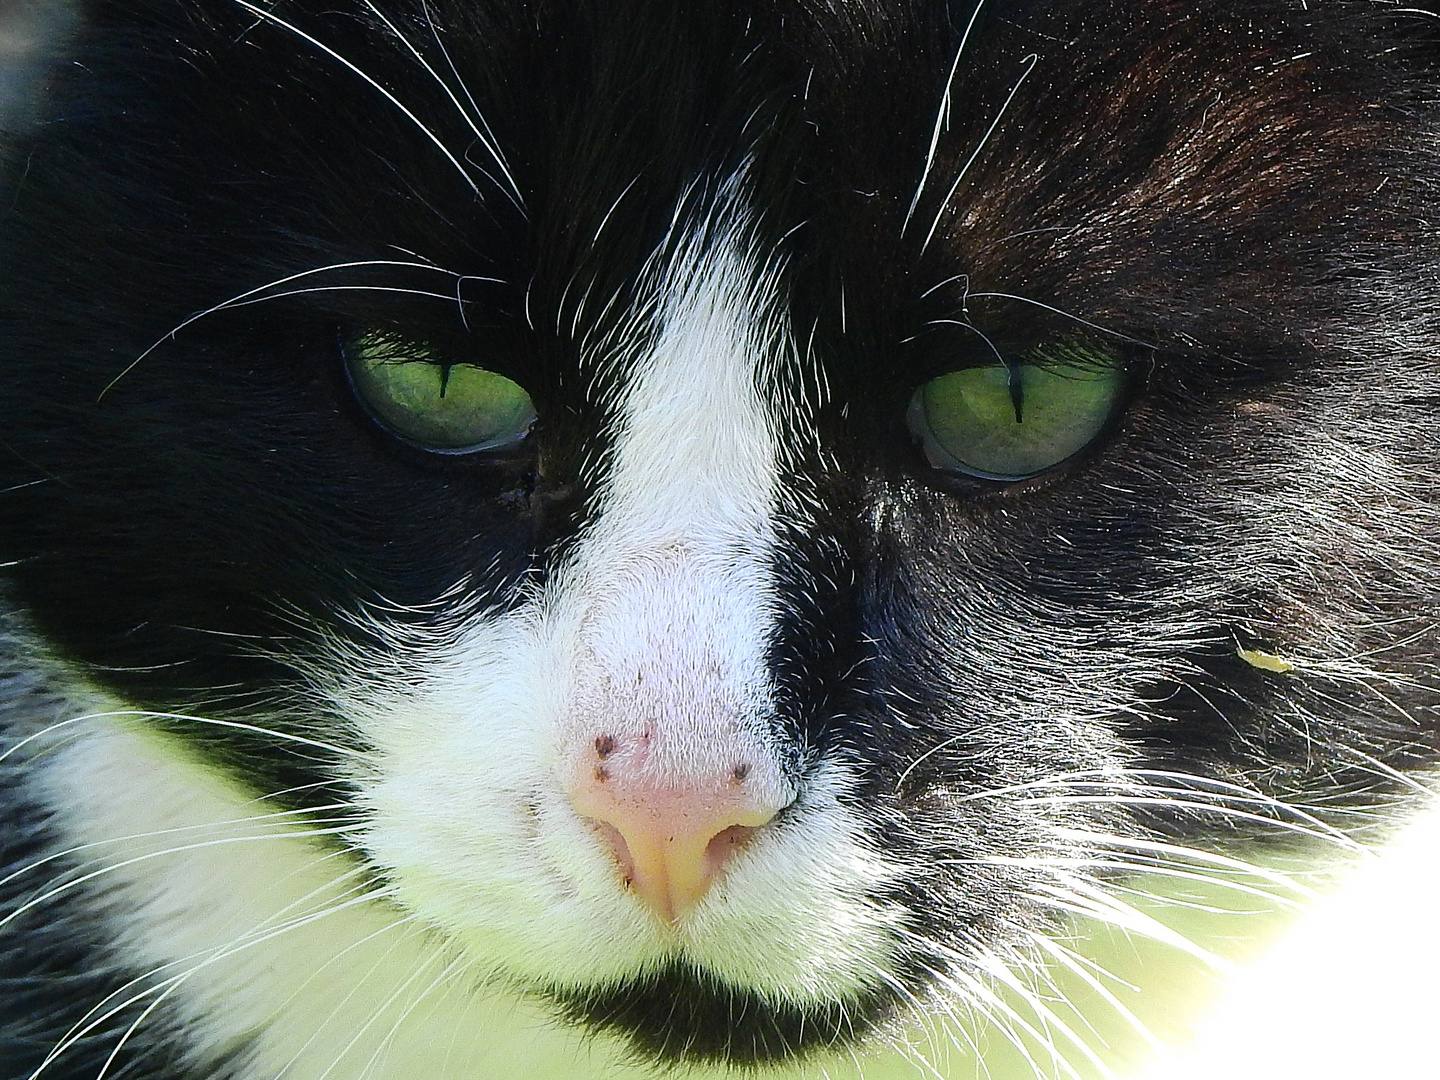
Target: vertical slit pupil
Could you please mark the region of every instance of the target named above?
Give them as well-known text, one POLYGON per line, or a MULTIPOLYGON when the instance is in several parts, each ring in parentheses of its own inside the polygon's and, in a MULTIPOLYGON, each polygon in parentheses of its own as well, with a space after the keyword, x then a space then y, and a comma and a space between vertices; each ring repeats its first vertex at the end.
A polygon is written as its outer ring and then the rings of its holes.
POLYGON ((1007 383, 1010 399, 1014 409, 1015 421, 1017 425, 1022 423, 1023 390, 1022 365, 1014 364, 1007 364, 1007 383))

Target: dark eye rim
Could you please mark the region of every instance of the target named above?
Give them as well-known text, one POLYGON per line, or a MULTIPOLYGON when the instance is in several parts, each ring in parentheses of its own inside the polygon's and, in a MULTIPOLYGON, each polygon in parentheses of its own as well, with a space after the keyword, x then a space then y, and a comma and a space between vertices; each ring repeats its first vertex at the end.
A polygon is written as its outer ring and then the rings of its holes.
MULTIPOLYGON (((413 453, 432 458, 514 464, 528 462, 534 457, 537 430, 542 426, 541 411, 535 394, 509 372, 489 368, 485 369, 515 382, 529 397, 536 414, 520 437, 498 442, 493 440, 468 446, 454 447, 441 447, 428 444, 401 431, 379 414, 356 384, 353 369, 352 357, 356 339, 361 333, 377 328, 368 327, 336 328, 336 341, 340 378, 355 408, 388 442, 402 446, 413 453)), ((418 359, 412 362, 421 363, 427 362, 418 359)), ((456 365, 470 361, 456 361, 456 365)))

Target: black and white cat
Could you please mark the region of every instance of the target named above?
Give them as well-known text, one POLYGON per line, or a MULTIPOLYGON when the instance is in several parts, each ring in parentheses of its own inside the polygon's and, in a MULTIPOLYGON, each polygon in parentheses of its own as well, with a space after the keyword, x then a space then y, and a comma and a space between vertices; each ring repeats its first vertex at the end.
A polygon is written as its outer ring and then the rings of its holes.
POLYGON ((1236 843, 1263 833, 1352 837, 1410 798, 1436 753, 1440 592, 1440 17, 1427 3, 885 0, 78 0, 57 22, 31 108, 10 111, 0 208, 0 1076, 5 1080, 387 1080, 638 1076, 657 1068, 803 1070, 885 1038, 917 1012, 988 1013, 1025 1027, 1006 995, 1070 915, 1138 922, 1108 888, 1132 871, 1229 874, 1236 843))

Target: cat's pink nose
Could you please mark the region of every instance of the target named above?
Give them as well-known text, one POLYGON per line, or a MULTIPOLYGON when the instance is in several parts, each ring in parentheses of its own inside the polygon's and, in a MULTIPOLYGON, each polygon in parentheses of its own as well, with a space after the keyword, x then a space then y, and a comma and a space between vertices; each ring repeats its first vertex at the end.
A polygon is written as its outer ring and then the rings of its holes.
POLYGON ((700 902, 727 862, 758 829, 774 817, 785 803, 762 790, 773 785, 751 783, 752 764, 742 760, 695 775, 674 776, 647 768, 648 736, 626 739, 604 734, 594 740, 594 749, 571 776, 570 797, 576 812, 590 820, 608 843, 626 885, 666 922, 673 922, 700 902))

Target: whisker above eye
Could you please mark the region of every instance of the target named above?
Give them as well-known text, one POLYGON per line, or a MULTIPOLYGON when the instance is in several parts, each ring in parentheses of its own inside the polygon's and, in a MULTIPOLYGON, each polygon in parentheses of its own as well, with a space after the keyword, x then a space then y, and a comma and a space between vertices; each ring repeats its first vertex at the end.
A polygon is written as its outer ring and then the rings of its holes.
POLYGON ((1072 313, 1035 299, 1016 294, 994 291, 975 291, 967 294, 967 299, 983 299, 988 298, 1009 300, 1034 306, 1116 339, 1149 349, 1158 349, 1156 345, 1093 322, 1072 313))
POLYGON ((506 182, 502 186, 482 168, 481 173, 505 193, 517 210, 525 212, 524 199, 488 124, 454 65, 436 26, 427 0, 422 0, 422 7, 436 43, 452 74, 464 92, 470 107, 468 112, 447 83, 425 58, 418 48, 372 0, 364 0, 366 7, 383 22, 443 91, 486 152, 495 162, 506 182))
POLYGON ((479 187, 461 162, 432 129, 428 126, 390 90, 351 61, 326 44, 270 11, 246 0, 230 0, 263 21, 287 31, 323 52, 352 72, 377 91, 392 105, 397 109, 438 149, 477 196, 481 194, 479 187))
MULTIPOLYGON (((247 290, 184 319, 150 345, 137 356, 105 386, 97 397, 97 401, 102 400, 116 385, 165 342, 174 340, 179 333, 195 323, 214 314, 266 298, 260 295, 295 281, 321 274, 354 269, 377 268, 403 268, 438 273, 455 279, 474 278, 474 275, 463 275, 424 261, 398 260, 357 260, 316 267, 285 276, 247 290)), ((454 298, 448 295, 432 294, 419 291, 419 295, 431 295, 449 302, 454 298)), ((487 278, 476 278, 483 281, 494 280, 487 278)))
POLYGON ((942 201, 920 250, 922 254, 927 250, 954 196, 970 169, 986 147, 1022 86, 1039 62, 1039 55, 1033 53, 1021 60, 1024 69, 999 109, 990 126, 958 173, 945 197, 942 201))
POLYGON ((934 164, 935 157, 942 134, 949 127, 954 82, 972 32, 985 4, 985 0, 977 0, 962 34, 945 82, 921 176, 907 211, 901 230, 903 237, 915 212, 934 164))

